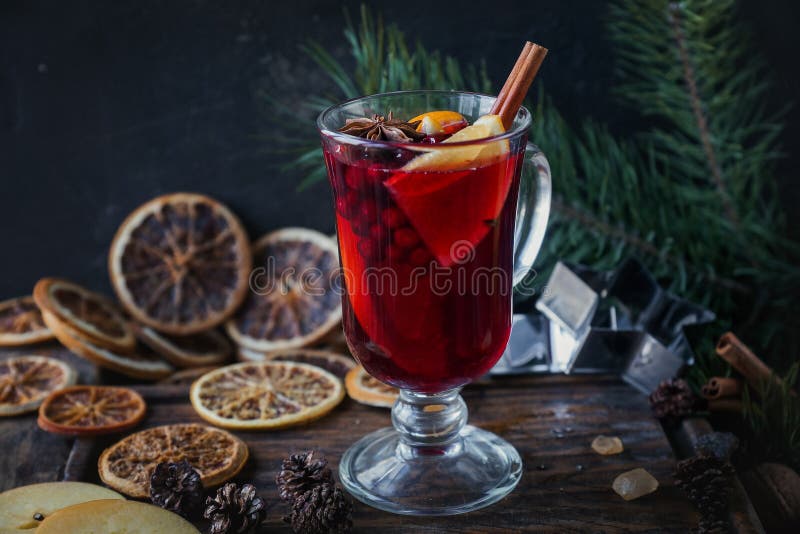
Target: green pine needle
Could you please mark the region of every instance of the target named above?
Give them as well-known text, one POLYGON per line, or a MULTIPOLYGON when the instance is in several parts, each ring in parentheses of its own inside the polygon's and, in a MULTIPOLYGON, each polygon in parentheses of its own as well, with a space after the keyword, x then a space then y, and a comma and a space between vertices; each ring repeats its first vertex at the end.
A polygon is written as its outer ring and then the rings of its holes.
POLYGON ((800 398, 796 395, 795 388, 800 370, 800 362, 795 362, 780 382, 772 380, 767 382, 761 389, 761 395, 752 394, 749 388, 745 388, 743 399, 743 413, 751 434, 750 439, 751 449, 758 459, 783 462, 800 472, 800 398))

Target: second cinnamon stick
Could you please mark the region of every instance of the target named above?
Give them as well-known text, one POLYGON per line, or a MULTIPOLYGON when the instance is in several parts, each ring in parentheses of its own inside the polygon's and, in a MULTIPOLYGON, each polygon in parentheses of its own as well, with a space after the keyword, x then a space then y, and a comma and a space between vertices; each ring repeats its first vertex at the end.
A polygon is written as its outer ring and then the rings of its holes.
POLYGON ((712 377, 707 383, 702 386, 701 391, 702 396, 708 400, 733 397, 740 397, 742 393, 743 385, 741 380, 729 377, 712 377))
POLYGON ((781 383, 781 380, 773 374, 772 370, 747 347, 736 335, 731 332, 727 332, 720 337, 716 349, 717 354, 728 362, 737 371, 742 375, 748 384, 757 391, 762 391, 763 387, 771 380, 781 383))

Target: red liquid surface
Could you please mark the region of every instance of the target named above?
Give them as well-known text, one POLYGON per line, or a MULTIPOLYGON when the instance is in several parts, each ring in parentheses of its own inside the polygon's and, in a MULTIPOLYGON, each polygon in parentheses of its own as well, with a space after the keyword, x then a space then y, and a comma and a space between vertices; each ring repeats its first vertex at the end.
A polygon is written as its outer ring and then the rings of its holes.
POLYGON ((403 172, 403 158, 386 162, 341 157, 340 149, 328 141, 324 149, 336 205, 337 229, 345 292, 343 297, 344 327, 352 352, 370 374, 387 384, 428 393, 438 392, 460 386, 486 373, 498 360, 507 344, 511 323, 512 265, 513 234, 521 155, 512 153, 479 168, 444 172, 403 172))

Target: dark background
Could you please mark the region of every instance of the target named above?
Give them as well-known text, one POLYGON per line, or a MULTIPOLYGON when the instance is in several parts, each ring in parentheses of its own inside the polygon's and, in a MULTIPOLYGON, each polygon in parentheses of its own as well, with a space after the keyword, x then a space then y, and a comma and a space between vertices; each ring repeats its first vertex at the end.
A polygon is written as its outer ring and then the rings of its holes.
MULTIPOLYGON (((297 47, 307 38, 316 39, 342 60, 348 55, 341 33, 344 20, 340 3, 319 0, 269 1, 124 1, 0 0, 0 300, 29 292, 38 277, 49 275, 64 276, 107 291, 106 250, 116 229, 127 213, 155 195, 178 190, 197 190, 226 202, 241 216, 253 237, 278 226, 297 225, 333 231, 328 185, 320 184, 303 193, 295 192, 300 176, 276 169, 281 158, 269 152, 270 142, 284 133, 266 118, 261 91, 282 95, 285 102, 297 102, 310 92, 333 91, 329 83, 297 47)), ((451 2, 372 2, 388 22, 397 22, 409 37, 465 61, 486 58, 494 85, 500 85, 526 37, 542 43, 552 50, 540 76, 559 109, 574 123, 588 115, 607 123, 620 135, 638 126, 634 115, 617 107, 611 95, 613 58, 603 25, 606 1, 525 0, 454 9, 451 2)), ((743 1, 742 15, 756 36, 756 50, 770 65, 775 84, 769 103, 779 106, 800 96, 796 64, 800 38, 800 18, 797 0, 743 1)), ((788 157, 780 164, 779 185, 794 235, 798 237, 800 192, 793 173, 800 153, 800 110, 792 108, 782 146, 788 157)), ((359 2, 345 2, 355 17, 359 2)))

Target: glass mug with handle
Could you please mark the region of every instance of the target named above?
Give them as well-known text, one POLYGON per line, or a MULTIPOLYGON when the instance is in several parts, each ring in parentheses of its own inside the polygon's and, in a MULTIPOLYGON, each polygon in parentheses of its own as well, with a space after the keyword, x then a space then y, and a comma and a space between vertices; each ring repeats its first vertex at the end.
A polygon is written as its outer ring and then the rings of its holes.
POLYGON ((350 350, 370 375, 401 390, 392 412, 393 426, 365 436, 347 451, 339 464, 342 483, 357 499, 382 510, 412 515, 446 515, 472 511, 498 501, 515 487, 523 471, 520 456, 510 444, 493 434, 466 424, 467 408, 459 393, 461 387, 486 373, 501 358, 511 329, 513 289, 530 270, 543 239, 550 207, 551 181, 547 158, 526 139, 532 116, 523 106, 508 129, 488 138, 433 144, 366 139, 338 132, 347 120, 391 113, 395 118, 413 117, 431 110, 454 110, 472 123, 488 113, 496 98, 473 93, 444 91, 404 91, 363 97, 334 106, 321 113, 317 121, 336 208, 337 233, 343 282, 343 325, 350 350))

